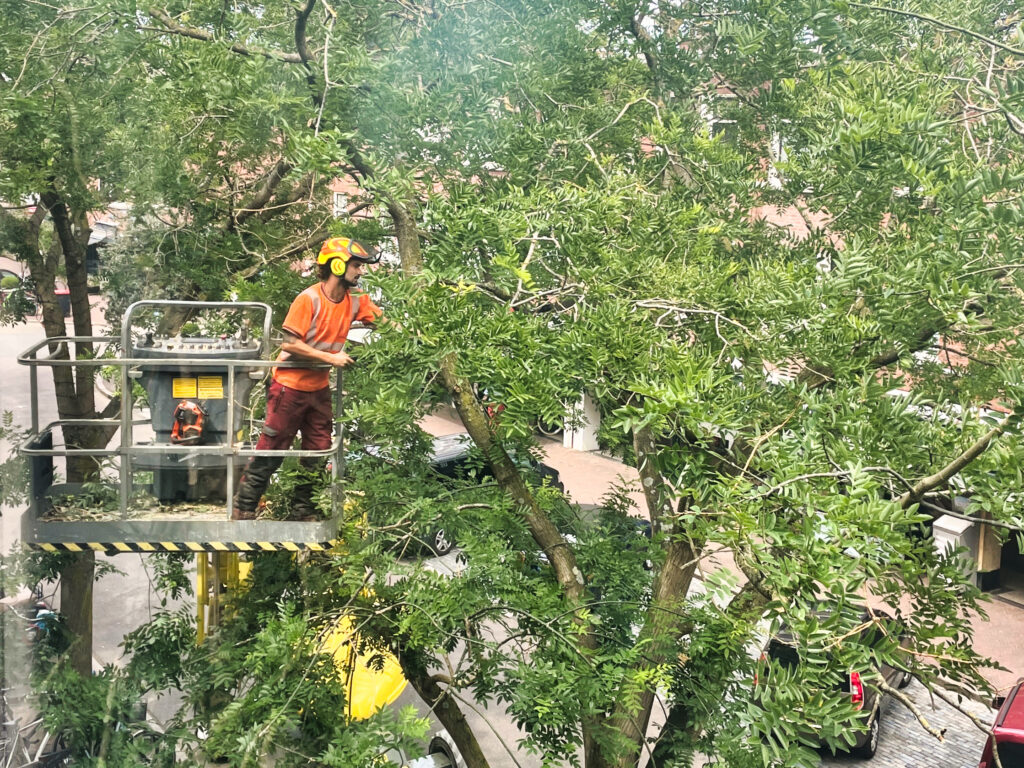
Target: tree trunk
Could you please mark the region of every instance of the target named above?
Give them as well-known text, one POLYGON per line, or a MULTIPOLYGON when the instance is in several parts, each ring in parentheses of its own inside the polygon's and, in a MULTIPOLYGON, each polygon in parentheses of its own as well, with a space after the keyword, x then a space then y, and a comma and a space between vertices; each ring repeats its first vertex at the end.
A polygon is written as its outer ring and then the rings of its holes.
POLYGON ((92 662, 93 642, 92 629, 93 607, 93 586, 95 567, 95 554, 92 551, 77 553, 73 561, 61 571, 60 611, 74 639, 68 653, 68 660, 70 667, 85 677, 92 675, 92 662))
POLYGON ((412 670, 403 665, 403 670, 411 684, 430 709, 438 718, 445 729, 455 742, 468 768, 489 768, 489 764, 470 726, 454 698, 446 693, 432 676, 424 669, 412 670))
MULTIPOLYGON (((29 260, 30 270, 41 302, 44 328, 49 338, 67 334, 63 312, 57 299, 55 286, 57 255, 63 255, 71 300, 74 336, 91 336, 92 332, 85 260, 85 251, 90 231, 83 212, 74 216, 54 188, 40 196, 41 206, 49 212, 57 236, 53 253, 44 258, 38 253, 38 229, 34 243, 27 244, 35 256, 29 260)), ((61 609, 68 630, 75 638, 69 653, 69 663, 82 677, 92 674, 92 604, 95 554, 88 552, 77 554, 61 574, 61 609)), ((94 368, 54 367, 53 371, 59 419, 95 418, 94 368)), ((103 447, 110 435, 95 428, 65 427, 62 434, 67 447, 103 447)), ((68 482, 85 482, 98 478, 100 468, 93 459, 68 457, 66 469, 68 482)), ((65 348, 55 351, 56 356, 66 359, 72 355, 87 356, 93 352, 91 344, 82 344, 75 350, 65 348)))
MULTIPOLYGON (((686 596, 694 576, 700 551, 700 544, 691 540, 688 534, 676 528, 671 519, 673 509, 671 497, 657 464, 656 446, 648 427, 634 431, 634 445, 639 473, 654 531, 667 536, 665 561, 655 576, 652 589, 652 600, 637 642, 645 645, 644 662, 635 669, 634 673, 650 672, 661 666, 675 663, 677 643, 686 623, 679 609, 686 596)), ((625 738, 629 746, 617 755, 611 764, 623 767, 635 765, 642 755, 656 691, 647 687, 637 697, 627 690, 623 692, 607 725, 616 739, 625 738)), ((631 681, 625 680, 624 685, 628 688, 631 681)), ((679 507, 686 507, 683 499, 679 507)))

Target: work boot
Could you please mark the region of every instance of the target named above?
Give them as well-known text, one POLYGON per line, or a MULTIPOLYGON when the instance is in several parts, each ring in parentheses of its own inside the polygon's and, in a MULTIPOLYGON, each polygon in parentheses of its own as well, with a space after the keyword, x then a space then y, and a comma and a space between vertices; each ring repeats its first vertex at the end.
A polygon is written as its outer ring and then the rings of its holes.
POLYGON ((273 474, 283 461, 281 457, 254 456, 250 460, 241 478, 238 490, 235 495, 234 500, 232 520, 251 520, 256 519, 256 512, 263 494, 273 474))

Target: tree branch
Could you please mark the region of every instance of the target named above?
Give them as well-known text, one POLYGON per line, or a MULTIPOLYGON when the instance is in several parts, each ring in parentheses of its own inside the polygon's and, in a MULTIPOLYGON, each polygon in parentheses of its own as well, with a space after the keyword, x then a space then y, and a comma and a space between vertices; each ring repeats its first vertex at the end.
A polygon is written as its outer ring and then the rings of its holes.
POLYGON ((430 675, 423 666, 407 662, 403 667, 403 671, 415 690, 427 704, 459 746, 463 758, 469 768, 488 768, 489 764, 472 729, 451 693, 441 688, 438 675, 430 675))
POLYGON ((879 672, 879 678, 876 682, 877 686, 883 692, 891 696, 905 706, 915 717, 922 728, 940 742, 944 742, 945 729, 940 730, 931 725, 917 706, 905 693, 894 688, 886 683, 883 676, 879 672))
POLYGON ((1006 419, 977 440, 966 450, 939 471, 919 480, 912 488, 897 499, 897 503, 905 507, 920 500, 921 496, 927 491, 945 484, 988 448, 992 441, 1004 432, 1007 428, 1009 419, 1006 419))
POLYGON ((957 25, 942 21, 933 17, 899 9, 858 2, 850 2, 850 6, 866 9, 917 19, 951 31, 959 32, 1017 56, 1024 56, 1024 51, 1005 44, 981 34, 957 25))
POLYGON ((926 501, 920 501, 919 506, 926 508, 937 516, 944 515, 971 522, 981 525, 986 525, 1016 532, 1024 532, 1024 526, 1015 525, 999 521, 968 515, 953 511, 926 501))
MULTIPOLYGON (((213 34, 200 29, 185 26, 178 23, 165 12, 154 6, 147 8, 147 13, 162 24, 162 31, 184 37, 206 42, 221 42, 213 34)), ((238 43, 229 45, 230 50, 243 56, 256 57, 262 57, 287 63, 304 63, 301 55, 244 46, 238 43)))
POLYGON ((296 9, 296 22, 294 30, 294 37, 296 49, 301 62, 306 70, 306 80, 311 92, 311 96, 314 104, 318 109, 322 107, 324 96, 317 87, 316 76, 316 60, 309 48, 306 32, 309 17, 316 4, 316 0, 307 0, 302 7, 296 9))
POLYGON ((280 158, 248 201, 222 224, 222 230, 230 232, 236 231, 237 227, 257 213, 262 211, 270 201, 275 191, 283 179, 294 167, 291 163, 282 158, 280 158))
POLYGON ((260 221, 266 222, 289 207, 306 199, 312 194, 316 173, 309 173, 299 181, 288 194, 277 198, 273 201, 273 205, 266 206, 256 215, 260 221))
MULTIPOLYGON (((637 643, 646 645, 645 659, 631 671, 633 675, 642 675, 668 663, 675 657, 678 639, 685 629, 687 618, 676 609, 686 596, 693 579, 700 556, 700 547, 681 531, 673 529, 671 524, 673 509, 669 490, 656 461, 656 446, 651 429, 644 427, 634 430, 633 438, 637 466, 655 534, 665 533, 665 559, 655 575, 652 587, 652 598, 637 643)), ((645 737, 655 697, 655 690, 649 685, 638 693, 621 691, 613 713, 607 720, 608 727, 627 740, 628 748, 616 756, 616 765, 636 765, 646 744, 645 737)), ((684 497, 679 504, 684 507, 687 501, 684 497)))
MULTIPOLYGON (((923 326, 909 345, 893 345, 887 350, 868 360, 860 370, 871 370, 885 367, 898 361, 901 356, 918 351, 930 346, 931 339, 949 327, 949 323, 942 320, 923 326)), ((803 368, 797 378, 798 382, 805 384, 810 388, 817 388, 834 379, 834 370, 827 365, 809 364, 805 363, 803 368)))

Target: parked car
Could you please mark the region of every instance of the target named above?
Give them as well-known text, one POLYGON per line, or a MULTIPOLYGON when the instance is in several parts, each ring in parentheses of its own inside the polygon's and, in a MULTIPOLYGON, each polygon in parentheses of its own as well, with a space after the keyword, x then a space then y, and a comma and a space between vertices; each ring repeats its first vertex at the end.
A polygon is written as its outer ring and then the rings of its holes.
MULTIPOLYGON (((473 475, 483 478, 490 477, 490 470, 474 448, 474 444, 468 433, 462 432, 434 438, 431 459, 431 466, 442 475, 452 478, 463 478, 473 475)), ((525 469, 533 482, 540 484, 545 482, 560 491, 565 491, 557 470, 529 456, 522 456, 512 453, 511 458, 520 468, 525 469)))
MULTIPOLYGON (((434 438, 431 459, 431 467, 442 475, 452 479, 476 476, 481 479, 490 478, 490 469, 480 458, 468 433, 463 432, 434 438)), ((516 455, 512 455, 513 461, 526 470, 534 482, 541 484, 545 483, 559 490, 564 491, 558 471, 551 467, 528 456, 524 458, 516 455)), ((437 555, 447 554, 455 545, 454 537, 443 527, 435 530, 427 539, 427 547, 437 555)))
POLYGON ((993 702, 993 706, 999 709, 993 724, 991 734, 986 742, 978 768, 996 768, 995 753, 998 752, 999 762, 1004 768, 1021 768, 1024 764, 1024 678, 1021 678, 1005 697, 997 697, 993 702))
MULTIPOLYGON (((488 480, 491 476, 489 466, 481 458, 468 433, 462 432, 434 438, 430 458, 430 464, 433 470, 443 477, 452 480, 488 480)), ((561 491, 565 490, 557 470, 529 456, 512 455, 513 461, 526 470, 532 481, 538 484, 546 484, 561 491)), ((438 526, 421 540, 422 548, 438 556, 448 554, 454 547, 456 542, 452 532, 443 526, 438 526)), ((382 452, 374 445, 363 447, 363 453, 380 457, 382 452)), ((359 455, 355 452, 348 457, 350 461, 359 460, 359 455)))
MULTIPOLYGON (((885 696, 871 681, 871 672, 867 669, 845 669, 842 674, 842 681, 834 692, 836 696, 848 697, 865 727, 856 731, 850 751, 860 757, 869 759, 874 756, 878 746, 880 723, 885 696)), ((860 616, 861 630, 857 636, 849 638, 843 642, 875 648, 885 637, 877 622, 884 624, 889 635, 898 634, 901 647, 909 646, 909 640, 900 630, 897 622, 883 612, 862 610, 860 616)), ((785 668, 794 669, 802 663, 799 640, 784 623, 779 631, 768 640, 762 655, 762 661, 772 661, 785 668)), ((886 683, 891 687, 904 688, 912 681, 911 672, 884 663, 880 671, 886 683)), ((824 606, 815 611, 815 616, 824 622, 832 615, 832 608, 824 606)), ((765 681, 770 673, 770 666, 766 665, 759 670, 758 678, 765 681)), ((813 741, 815 737, 808 733, 808 740, 813 741)))

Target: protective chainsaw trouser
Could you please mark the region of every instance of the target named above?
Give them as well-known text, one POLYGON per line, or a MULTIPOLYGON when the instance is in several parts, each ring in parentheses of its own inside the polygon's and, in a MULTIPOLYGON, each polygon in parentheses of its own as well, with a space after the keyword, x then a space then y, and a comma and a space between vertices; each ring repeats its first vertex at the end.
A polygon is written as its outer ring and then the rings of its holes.
POLYGON ((252 456, 249 461, 242 476, 239 487, 234 499, 235 519, 252 519, 263 494, 267 487, 274 472, 279 468, 283 461, 282 457, 274 457, 252 456))
MULTIPOLYGON (((256 446, 257 450, 284 450, 290 448, 297 433, 301 431, 302 436, 301 447, 305 450, 325 450, 330 448, 333 423, 333 417, 330 390, 326 388, 313 392, 295 390, 272 381, 268 390, 267 414, 263 430, 256 446)), ((235 519, 252 519, 261 497, 274 473, 284 460, 280 457, 253 456, 245 469, 235 500, 235 519)), ((301 461, 307 475, 295 486, 289 519, 314 518, 321 517, 312 500, 316 478, 325 463, 323 457, 305 457, 301 461)))
POLYGON ((300 460, 302 471, 301 479, 294 487, 289 518, 301 520, 322 519, 322 515, 312 499, 319 479, 323 475, 326 465, 326 460, 318 457, 305 457, 300 460))

